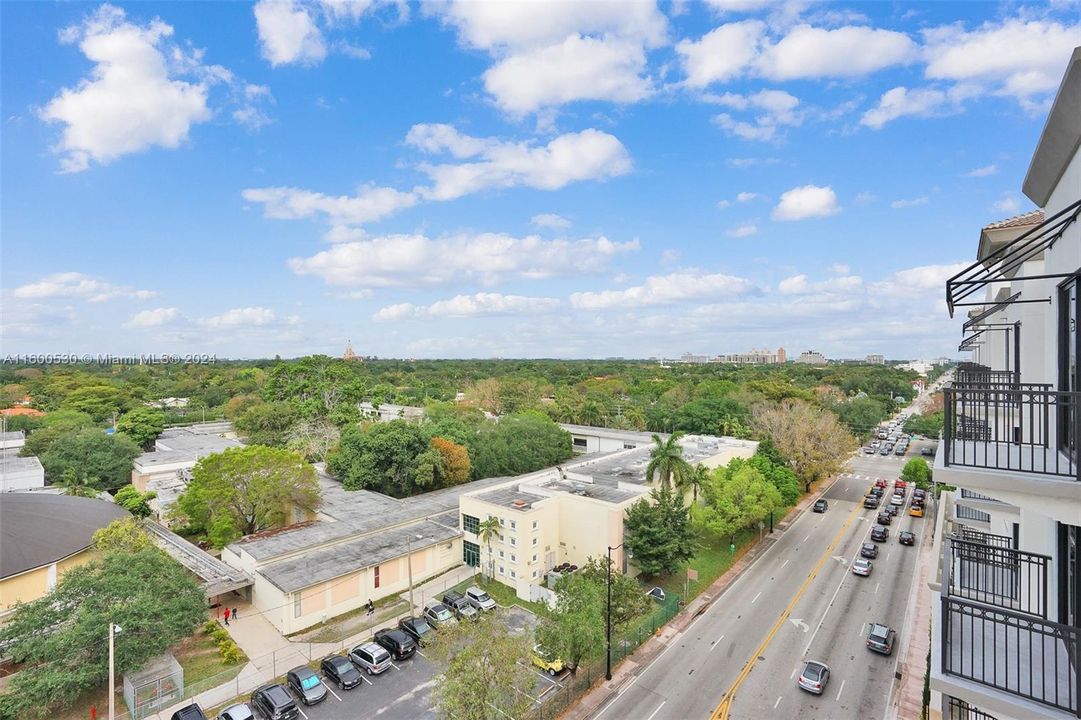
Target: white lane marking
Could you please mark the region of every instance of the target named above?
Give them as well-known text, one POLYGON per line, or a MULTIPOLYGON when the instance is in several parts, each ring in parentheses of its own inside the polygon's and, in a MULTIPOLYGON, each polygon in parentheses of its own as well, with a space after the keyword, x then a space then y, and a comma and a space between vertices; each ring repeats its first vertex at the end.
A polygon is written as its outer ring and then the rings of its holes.
POLYGON ((335 698, 339 700, 339 703, 343 699, 335 693, 329 686, 328 684, 324 683, 324 684, 327 689, 335 698))
MULTIPOLYGON (((845 572, 842 577, 827 607, 810 638, 803 652, 805 658, 817 634, 824 624, 826 618, 835 601, 840 590, 850 573, 845 572)), ((871 529, 869 528, 860 543, 860 546, 867 541, 871 529)), ((858 557, 858 552, 854 557, 858 557)))
POLYGON ((761 591, 751 600, 751 604, 754 604, 761 595, 762 593, 761 591))
POLYGON ((719 646, 721 642, 724 638, 725 636, 723 633, 713 644, 710 648, 708 652, 712 652, 712 650, 719 646))
POLYGON ((842 682, 836 697, 836 700, 839 701, 842 691, 843 693, 844 686, 846 681, 842 679, 842 682))
POLYGON ((794 678, 799 670, 799 666, 796 666, 790 675, 790 680, 794 678))
POLYGON ((880 586, 880 583, 877 583, 874 592, 874 594, 877 594, 878 591, 880 586))
POLYGON ((391 666, 400 671, 401 669, 399 666, 392 662, 391 661, 391 666))
POLYGON ((298 711, 302 717, 306 720, 308 720, 308 716, 304 713, 305 712, 298 707, 300 706, 297 706, 298 711))
POLYGON ((887 562, 889 560, 891 553, 892 552, 888 552, 886 558, 887 562))
POLYGON ((426 658, 426 654, 425 656, 418 648, 415 653, 421 656, 426 658))
POLYGON ((373 685, 373 683, 366 677, 362 674, 361 676, 363 680, 369 684, 369 685, 373 685))
POLYGON ((773 708, 776 709, 779 705, 783 696, 779 696, 774 705, 773 708))
POLYGON ((811 535, 809 533, 804 539, 803 543, 804 542, 806 542, 810 539, 811 535))
POLYGON ((647 720, 653 720, 653 719, 664 705, 666 704, 666 700, 660 704, 655 711, 651 714, 647 720))
POLYGON ((782 565, 780 569, 783 569, 790 561, 791 560, 786 560, 782 565))

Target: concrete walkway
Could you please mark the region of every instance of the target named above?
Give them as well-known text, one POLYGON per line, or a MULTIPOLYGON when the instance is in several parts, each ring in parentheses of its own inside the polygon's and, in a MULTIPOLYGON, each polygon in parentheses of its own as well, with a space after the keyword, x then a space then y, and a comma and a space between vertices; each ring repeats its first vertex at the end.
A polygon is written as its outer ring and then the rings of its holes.
MULTIPOLYGON (((428 600, 434 598, 439 599, 445 591, 474 577, 479 572, 479 568, 466 565, 462 565, 450 571, 419 585, 415 586, 413 590, 413 601, 416 609, 413 614, 418 614, 428 600)), ((409 591, 401 593, 401 598, 408 603, 410 596, 409 591)))

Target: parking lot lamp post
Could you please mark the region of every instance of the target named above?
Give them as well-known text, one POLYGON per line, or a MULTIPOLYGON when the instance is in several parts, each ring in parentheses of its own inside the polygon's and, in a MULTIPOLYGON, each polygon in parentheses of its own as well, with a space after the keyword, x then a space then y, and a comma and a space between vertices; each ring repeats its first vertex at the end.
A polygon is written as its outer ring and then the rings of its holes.
MULTIPOLYGON (((412 565, 411 542, 414 536, 408 534, 406 538, 407 544, 407 556, 408 576, 410 615, 412 615, 415 609, 414 603, 413 590, 412 565)), ((416 534, 415 539, 420 540, 424 539, 422 535, 416 534)))
POLYGON ((115 662, 114 643, 115 635, 121 632, 121 628, 110 621, 109 628, 108 646, 109 656, 109 697, 108 701, 109 715, 109 720, 115 720, 115 710, 114 706, 115 700, 115 671, 114 666, 115 662))
POLYGON ((607 547, 608 553, 607 578, 607 602, 606 625, 606 681, 612 680, 611 663, 611 634, 612 630, 611 613, 611 579, 612 551, 623 547, 623 542, 620 545, 607 547))

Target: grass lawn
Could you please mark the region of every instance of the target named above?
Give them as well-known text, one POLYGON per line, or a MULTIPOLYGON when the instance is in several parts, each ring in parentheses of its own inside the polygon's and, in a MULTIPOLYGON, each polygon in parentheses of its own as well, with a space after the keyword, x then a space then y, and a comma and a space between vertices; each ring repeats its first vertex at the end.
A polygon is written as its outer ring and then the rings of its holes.
MULTIPOLYGON (((679 571, 667 577, 654 579, 653 584, 659 586, 668 594, 675 594, 683 598, 685 587, 687 567, 698 571, 698 580, 686 583, 687 593, 685 601, 689 602, 728 570, 759 538, 759 532, 756 528, 740 531, 735 538, 735 553, 731 550, 729 537, 718 537, 710 533, 699 533, 697 540, 699 547, 697 556, 681 567, 679 571)), ((775 522, 779 522, 789 512, 790 508, 784 508, 774 514, 775 522)), ((768 535, 768 527, 763 533, 763 537, 768 535)), ((651 586, 649 582, 643 580, 643 584, 651 586)))
POLYGON ((496 581, 488 581, 481 575, 479 575, 452 588, 463 593, 466 588, 474 585, 484 590, 501 606, 518 605, 528 610, 538 617, 542 617, 549 610, 545 604, 527 601, 518 598, 514 589, 496 581))

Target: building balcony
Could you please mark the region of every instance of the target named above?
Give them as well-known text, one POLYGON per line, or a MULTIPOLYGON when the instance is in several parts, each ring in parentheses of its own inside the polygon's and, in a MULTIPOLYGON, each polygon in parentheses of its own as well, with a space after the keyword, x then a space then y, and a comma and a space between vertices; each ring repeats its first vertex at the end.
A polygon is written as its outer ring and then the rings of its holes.
POLYGON ((955 384, 944 389, 944 420, 943 439, 936 460, 936 480, 958 486, 1012 503, 1017 494, 1064 498, 1081 501, 1081 468, 1076 450, 1081 446, 1081 393, 1051 390, 1048 385, 1019 383, 989 384, 955 384))
POLYGON ((932 687, 994 716, 1022 718, 1035 717, 1081 718, 1081 679, 1077 662, 1081 661, 1081 629, 1047 620, 1049 557, 1005 547, 1010 538, 990 535, 991 543, 977 542, 978 533, 967 533, 968 540, 952 537, 944 542, 942 581, 933 618, 932 687))

